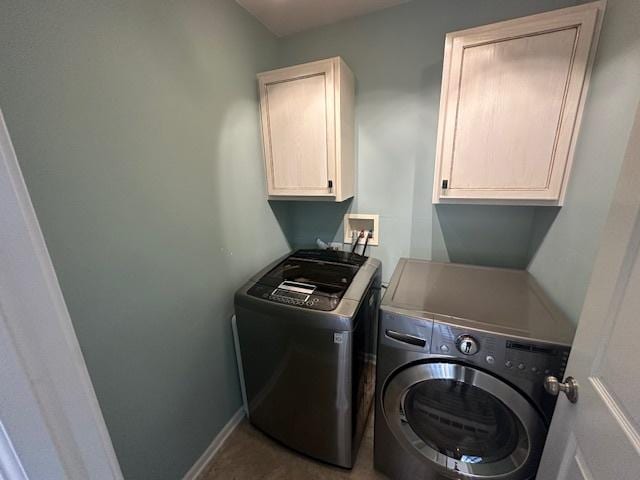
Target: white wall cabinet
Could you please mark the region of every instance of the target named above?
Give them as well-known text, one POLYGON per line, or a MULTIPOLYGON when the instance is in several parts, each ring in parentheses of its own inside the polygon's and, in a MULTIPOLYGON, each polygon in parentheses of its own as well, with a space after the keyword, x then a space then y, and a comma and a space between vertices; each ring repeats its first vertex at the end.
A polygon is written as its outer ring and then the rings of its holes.
POLYGON ((600 25, 604 9, 604 1, 582 5, 452 33, 446 35, 433 195, 433 203, 484 203, 562 205, 569 176, 600 25))
POLYGON ((262 137, 269 199, 287 199, 341 201, 354 196, 355 168, 354 137, 354 76, 341 57, 313 62, 258 74, 260 98, 262 137))

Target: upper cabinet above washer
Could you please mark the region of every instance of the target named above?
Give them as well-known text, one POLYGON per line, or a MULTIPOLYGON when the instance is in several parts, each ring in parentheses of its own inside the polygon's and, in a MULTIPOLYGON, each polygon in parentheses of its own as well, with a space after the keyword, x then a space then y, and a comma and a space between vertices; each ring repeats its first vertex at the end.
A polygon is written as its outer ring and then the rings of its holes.
POLYGON ((446 35, 433 194, 433 203, 472 203, 562 205, 568 181, 600 25, 604 9, 604 1, 582 5, 452 33, 446 35))
POLYGON ((354 139, 354 76, 342 58, 336 57, 330 59, 303 64, 258 74, 261 110, 262 136, 269 199, 286 199, 342 201, 354 195, 355 170, 354 139))

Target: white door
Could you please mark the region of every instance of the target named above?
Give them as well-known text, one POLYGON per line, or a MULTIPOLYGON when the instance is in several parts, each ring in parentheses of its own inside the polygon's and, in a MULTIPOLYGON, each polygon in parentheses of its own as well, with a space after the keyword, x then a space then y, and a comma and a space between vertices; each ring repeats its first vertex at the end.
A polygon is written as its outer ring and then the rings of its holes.
POLYGON ((561 392, 537 478, 541 480, 640 480, 640 375, 638 369, 638 357, 640 353, 640 108, 635 121, 618 185, 611 208, 566 372, 578 381, 578 400, 573 404, 561 392))

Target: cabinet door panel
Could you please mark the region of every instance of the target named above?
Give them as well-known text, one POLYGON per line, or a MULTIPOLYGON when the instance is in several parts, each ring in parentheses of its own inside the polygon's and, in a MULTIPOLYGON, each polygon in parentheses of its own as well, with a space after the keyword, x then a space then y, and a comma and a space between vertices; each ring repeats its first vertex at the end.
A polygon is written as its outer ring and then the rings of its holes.
POLYGON ((337 97, 335 79, 339 66, 336 59, 328 59, 262 73, 258 75, 261 103, 262 134, 266 166, 268 193, 271 198, 312 197, 331 199, 336 197, 335 181, 336 177, 336 101, 337 97))
POLYGON ((592 3, 451 33, 446 36, 433 198, 435 203, 463 201, 481 203, 561 205, 565 194, 595 50, 595 45, 604 7, 603 1, 592 3))
POLYGON ((548 189, 562 111, 573 56, 577 28, 564 30, 474 46, 462 49, 459 104, 449 171, 449 184, 451 189, 548 189))
POLYGON ((273 185, 274 189, 326 189, 328 180, 327 133, 327 115, 325 97, 325 75, 312 75, 312 76, 266 85, 268 108, 268 119, 271 148, 273 185))

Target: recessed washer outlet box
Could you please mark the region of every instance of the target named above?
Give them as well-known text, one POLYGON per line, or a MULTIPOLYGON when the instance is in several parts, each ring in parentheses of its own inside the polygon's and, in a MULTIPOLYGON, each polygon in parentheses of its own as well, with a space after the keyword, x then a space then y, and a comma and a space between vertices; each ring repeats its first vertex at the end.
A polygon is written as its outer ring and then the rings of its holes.
MULTIPOLYGON (((352 244, 352 232, 357 231, 366 230, 374 233, 370 239, 369 237, 368 245, 379 246, 379 215, 367 214, 346 214, 344 217, 344 243, 352 244)), ((365 244, 365 237, 358 239, 358 244, 365 244)))

